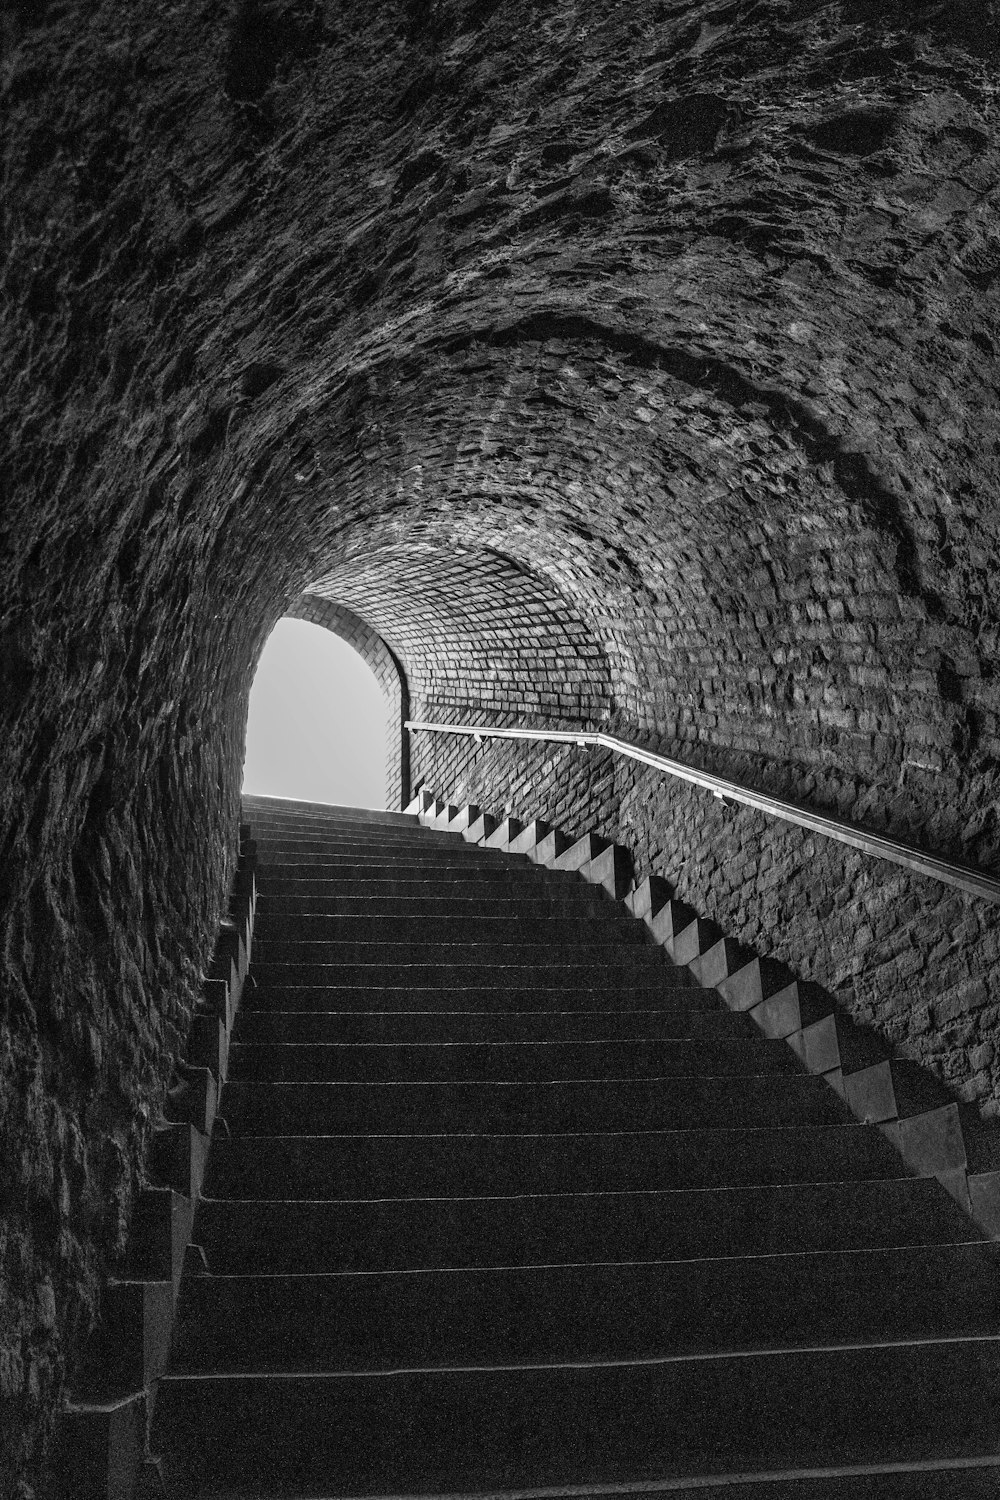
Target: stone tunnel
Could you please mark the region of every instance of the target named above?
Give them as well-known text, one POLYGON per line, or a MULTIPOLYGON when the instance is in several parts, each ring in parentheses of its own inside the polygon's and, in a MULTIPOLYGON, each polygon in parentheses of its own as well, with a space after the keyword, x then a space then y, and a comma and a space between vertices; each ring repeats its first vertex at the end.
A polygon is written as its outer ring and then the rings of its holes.
POLYGON ((150 1132, 184 1039, 234 870, 248 692, 266 635, 289 612, 357 634, 396 700, 394 783, 403 801, 418 790, 614 840, 732 937, 789 965, 987 1120, 1000 1112, 998 907, 684 785, 600 749, 405 733, 403 720, 602 731, 985 870, 998 861, 1000 466, 999 14, 990 0, 626 0, 133 0, 18 1, 1 16, 4 234, 0 464, 0 807, 2 907, 0 1489, 23 1500, 44 1493, 45 1451, 65 1380, 125 1238, 150 1132))

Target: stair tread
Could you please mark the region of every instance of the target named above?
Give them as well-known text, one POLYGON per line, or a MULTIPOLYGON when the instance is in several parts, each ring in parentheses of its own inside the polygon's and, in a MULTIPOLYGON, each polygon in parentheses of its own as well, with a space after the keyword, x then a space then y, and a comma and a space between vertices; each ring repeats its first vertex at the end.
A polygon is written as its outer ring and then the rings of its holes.
POLYGON ((530 1042, 282 1042, 234 1043, 229 1050, 228 1079, 253 1081, 378 1083, 391 1081, 488 1082, 520 1082, 619 1076, 630 1079, 692 1076, 737 1077, 767 1073, 787 1077, 799 1072, 799 1064, 790 1049, 760 1041, 709 1041, 673 1038, 530 1042))
POLYGON ((373 1495, 430 1488, 440 1492, 511 1487, 512 1480, 538 1485, 627 1484, 651 1478, 825 1465, 844 1457, 835 1434, 849 1432, 854 1461, 887 1462, 978 1456, 996 1439, 993 1407, 1000 1376, 1000 1351, 995 1337, 811 1350, 790 1349, 645 1361, 345 1375, 181 1377, 163 1383, 157 1405, 157 1424, 171 1408, 182 1431, 209 1400, 215 1406, 218 1462, 230 1476, 282 1476, 286 1494, 323 1494, 323 1473, 330 1474, 330 1451, 304 1440, 321 1428, 380 1433, 378 1456, 356 1445, 338 1445, 333 1465, 340 1491, 373 1495), (233 1461, 230 1409, 237 1406, 251 1421, 237 1461, 233 1461), (981 1400, 961 1403, 955 1395, 978 1378, 981 1400), (704 1435, 705 1410, 726 1413, 704 1435), (741 1405, 739 1391, 752 1390, 755 1399, 741 1405), (906 1399, 919 1389, 925 1400, 906 1399))
POLYGON ((535 1134, 519 1133, 240 1135, 214 1141, 204 1192, 213 1197, 250 1197, 240 1187, 278 1173, 286 1197, 312 1199, 362 1183, 376 1196, 433 1196, 461 1185, 472 1195, 480 1184, 497 1187, 510 1184, 533 1188, 719 1185, 906 1177, 901 1160, 876 1129, 853 1123, 832 1125, 733 1129, 718 1127, 535 1134))
POLYGON ((609 1260, 707 1259, 720 1255, 749 1255, 777 1250, 850 1249, 969 1242, 968 1224, 935 1180, 902 1179, 711 1188, 555 1192, 417 1198, 293 1200, 282 1197, 282 1182, 274 1183, 275 1198, 227 1199, 202 1198, 193 1235, 208 1257, 209 1270, 341 1270, 374 1271, 570 1264, 609 1260))

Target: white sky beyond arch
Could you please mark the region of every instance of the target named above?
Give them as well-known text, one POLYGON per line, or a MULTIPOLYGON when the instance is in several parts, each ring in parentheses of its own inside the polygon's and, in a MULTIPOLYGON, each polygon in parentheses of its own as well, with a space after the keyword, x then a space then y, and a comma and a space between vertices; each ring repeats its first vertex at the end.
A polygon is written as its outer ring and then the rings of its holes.
POLYGON ((277 623, 264 648, 250 695, 243 791, 252 793, 372 808, 385 807, 386 707, 383 694, 372 672, 353 648, 329 630, 300 619, 283 618, 277 623))

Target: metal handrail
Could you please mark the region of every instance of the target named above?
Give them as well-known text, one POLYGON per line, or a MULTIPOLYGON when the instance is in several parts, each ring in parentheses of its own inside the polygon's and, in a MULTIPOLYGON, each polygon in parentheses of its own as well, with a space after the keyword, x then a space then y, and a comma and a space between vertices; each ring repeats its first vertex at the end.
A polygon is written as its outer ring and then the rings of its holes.
POLYGON ((1000 903, 1000 881, 973 867, 935 856, 906 843, 869 830, 852 823, 752 789, 709 772, 699 770, 603 732, 547 730, 445 724, 406 720, 405 729, 473 737, 479 742, 485 737, 563 743, 606 748, 711 792, 722 801, 743 804, 857 849, 992 902, 1000 903))

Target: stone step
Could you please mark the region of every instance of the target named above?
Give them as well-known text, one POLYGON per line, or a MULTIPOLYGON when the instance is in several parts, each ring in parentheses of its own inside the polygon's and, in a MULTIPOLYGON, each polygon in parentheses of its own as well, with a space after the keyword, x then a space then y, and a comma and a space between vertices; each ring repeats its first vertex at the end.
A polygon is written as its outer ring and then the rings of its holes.
POLYGON ((398 1271, 687 1259, 966 1242, 972 1227, 934 1178, 888 1180, 622 1192, 306 1202, 281 1198, 282 1182, 260 1183, 255 1200, 200 1200, 192 1238, 205 1252, 210 1273, 220 1275, 398 1271))
POLYGON ((537 983, 551 989, 570 990, 586 986, 614 990, 633 984, 665 990, 695 986, 687 969, 674 968, 657 950, 625 947, 605 960, 599 951, 590 962, 569 951, 544 947, 482 945, 482 958, 473 945, 461 945, 453 958, 438 945, 345 944, 339 961, 294 963, 254 959, 251 971, 259 985, 271 988, 370 985, 379 982, 387 986, 478 988, 497 992, 528 988, 537 983))
POLYGON ((719 1476, 717 1480, 700 1478, 693 1484, 682 1478, 635 1489, 623 1487, 612 1492, 566 1488, 560 1493, 568 1500, 575 1494, 584 1500, 619 1500, 995 1500, 1000 1491, 1000 1455, 979 1458, 931 1461, 891 1465, 881 1463, 776 1471, 755 1477, 746 1473, 719 1476))
POLYGON ((385 1375, 166 1376, 159 1388, 153 1433, 154 1452, 169 1438, 169 1470, 183 1495, 297 1496, 482 1493, 523 1488, 638 1483, 672 1477, 834 1466, 841 1461, 886 1463, 981 1455, 994 1450, 1000 1390, 1000 1342, 994 1337, 673 1358, 661 1361, 396 1371, 385 1375))
POLYGON ((483 1080, 509 1082, 620 1077, 631 1079, 705 1075, 723 1078, 771 1073, 796 1074, 801 1066, 792 1050, 782 1041, 697 1041, 685 1039, 626 1039, 614 1041, 476 1042, 439 1041, 347 1043, 238 1043, 229 1048, 228 1081, 385 1082, 405 1080, 469 1082, 483 1080))
POLYGON ((374 828, 388 835, 404 830, 424 831, 425 826, 415 814, 371 809, 362 809, 329 805, 325 808, 289 807, 280 808, 259 806, 250 809, 245 807, 242 814, 243 822, 249 823, 254 837, 260 828, 280 829, 287 828, 300 828, 321 830, 340 827, 346 824, 368 829, 374 828))
POLYGON ((312 849, 295 852, 273 848, 258 855, 258 867, 265 878, 271 870, 277 873, 294 870, 301 873, 318 871, 324 868, 423 872, 426 879, 446 869, 461 873, 478 870, 488 873, 524 872, 523 879, 539 885, 558 879, 567 880, 567 872, 554 871, 527 861, 525 857, 504 854, 456 841, 440 848, 386 849, 378 845, 349 850, 323 843, 312 849))
POLYGON ((517 925, 499 922, 491 936, 484 921, 474 930, 446 923, 427 931, 417 922, 410 931, 399 932, 392 923, 366 930, 349 927, 325 939, 255 936, 253 957, 255 971, 278 965, 336 965, 342 962, 383 962, 388 969, 402 963, 434 963, 447 959, 502 966, 524 954, 524 962, 534 966, 585 965, 597 955, 608 954, 603 965, 626 963, 630 968, 645 967, 658 973, 669 962, 661 949, 645 943, 638 923, 633 927, 602 924, 554 924, 550 937, 539 931, 522 933, 517 925))
POLYGON ((280 824, 303 823, 322 825, 339 824, 345 821, 358 823, 363 826, 393 826, 417 828, 421 826, 418 815, 388 810, 360 808, 335 804, 316 803, 260 796, 244 795, 242 799, 242 817, 253 826, 258 822, 270 820, 280 824))
MULTIPOLYGON (((299 866, 273 866, 257 872, 260 899, 265 902, 283 899, 341 899, 347 897, 392 901, 399 897, 426 897, 450 899, 451 893, 467 898, 486 899, 524 896, 526 887, 515 871, 502 869, 473 869, 439 868, 431 875, 424 866, 407 867, 390 875, 380 866, 360 868, 351 861, 344 865, 303 874, 299 866)), ((545 899, 557 891, 561 899, 597 901, 600 897, 594 888, 568 879, 559 872, 542 870, 539 877, 545 899)))
POLYGON ((253 835, 259 858, 266 860, 278 856, 287 859, 296 859, 301 856, 310 858, 325 851, 342 856, 358 853, 378 857, 384 854, 411 854, 415 859, 434 858, 444 849, 463 859, 475 856, 490 858, 494 852, 466 842, 456 835, 419 829, 386 835, 380 829, 369 832, 346 830, 328 833, 284 832, 257 832, 253 835))
MULTIPOLYGON (((273 916, 265 909, 256 920, 254 929, 255 955, 261 950, 266 958, 274 952, 273 946, 358 942, 414 943, 455 945, 519 943, 559 946, 578 944, 584 948, 614 944, 651 946, 648 930, 636 920, 595 920, 587 914, 564 917, 535 912, 531 917, 512 919, 505 914, 493 914, 488 902, 483 902, 479 914, 413 915, 390 911, 383 915, 346 914, 333 916, 273 916)), ((314 946, 305 956, 309 957, 316 951, 314 946)))
POLYGON ((674 1006, 646 1010, 530 1012, 488 1011, 470 1012, 442 1011, 379 1013, 368 1012, 264 1011, 240 1010, 234 1040, 251 1044, 276 1043, 424 1042, 428 1041, 477 1042, 619 1041, 630 1038, 690 1038, 694 1040, 739 1040, 759 1044, 761 1037, 749 1016, 737 1012, 688 1010, 674 1006))
POLYGON ((691 983, 673 982, 665 986, 659 974, 655 986, 619 977, 594 989, 592 982, 568 987, 555 985, 547 973, 535 985, 505 986, 467 983, 386 985, 367 983, 315 986, 259 982, 253 975, 241 1001, 241 1014, 264 1011, 363 1012, 384 1014, 422 1010, 465 1013, 487 1009, 502 1012, 541 1014, 571 1006, 576 1010, 612 1013, 618 1009, 655 1008, 718 1013, 721 1003, 715 990, 702 990, 691 983))
POLYGON ((900 1157, 876 1128, 851 1123, 811 1127, 713 1128, 554 1134, 418 1134, 214 1137, 204 1191, 211 1198, 252 1198, 261 1181, 280 1183, 283 1198, 322 1199, 481 1195, 755 1186, 770 1183, 846 1181, 907 1176, 900 1157))
POLYGON ((577 921, 616 923, 627 927, 636 921, 619 904, 609 900, 604 893, 582 883, 567 890, 565 896, 546 895, 543 900, 513 898, 497 890, 480 897, 438 893, 432 886, 426 894, 310 896, 273 896, 262 890, 257 897, 257 927, 287 919, 303 925, 303 932, 330 920, 354 918, 378 921, 439 919, 443 917, 455 922, 486 917, 514 922, 570 919, 577 921))
POLYGON ((704 1126, 832 1124, 845 1119, 846 1108, 821 1077, 765 1075, 725 1079, 708 1077, 634 1080, 624 1077, 543 1083, 393 1083, 381 1084, 268 1083, 228 1082, 222 1110, 232 1132, 239 1134, 380 1133, 396 1131, 403 1120, 414 1133, 534 1131, 543 1133, 581 1130, 632 1130, 704 1126))
POLYGON ((174 1331, 174 1372, 389 1371, 403 1367, 444 1367, 662 1358, 671 1355, 822 1345, 990 1333, 1000 1320, 1000 1245, 969 1243, 888 1249, 757 1255, 753 1257, 400 1274, 232 1277, 212 1275, 188 1278, 174 1331))

